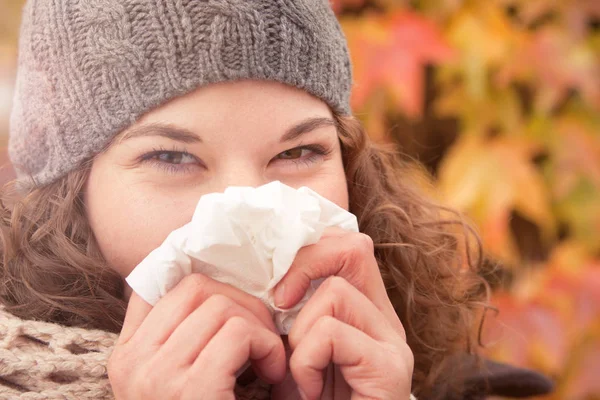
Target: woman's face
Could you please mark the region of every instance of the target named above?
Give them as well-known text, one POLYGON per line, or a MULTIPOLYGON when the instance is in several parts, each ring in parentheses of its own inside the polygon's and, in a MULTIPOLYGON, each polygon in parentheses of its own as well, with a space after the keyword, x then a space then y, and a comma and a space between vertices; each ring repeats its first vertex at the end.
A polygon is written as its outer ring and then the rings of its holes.
POLYGON ((111 267, 125 277, 151 251, 160 245, 170 232, 189 222, 200 197, 206 193, 223 191, 228 186, 259 186, 278 179, 291 187, 307 186, 344 208, 348 210, 348 194, 339 141, 332 115, 326 103, 296 88, 270 81, 250 81, 246 80, 209 85, 170 102, 148 113, 135 124, 116 137, 111 146, 94 160, 85 198, 89 220, 102 252, 111 267))

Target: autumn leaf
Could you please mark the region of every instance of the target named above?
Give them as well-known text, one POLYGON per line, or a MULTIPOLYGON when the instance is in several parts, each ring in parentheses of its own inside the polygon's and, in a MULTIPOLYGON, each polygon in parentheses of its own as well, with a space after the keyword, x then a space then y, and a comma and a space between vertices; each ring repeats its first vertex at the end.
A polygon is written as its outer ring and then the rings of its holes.
POLYGON ((516 297, 508 293, 498 293, 494 296, 493 303, 499 310, 498 317, 486 321, 485 341, 489 346, 488 355, 495 359, 523 367, 535 368, 550 374, 555 374, 560 372, 568 357, 569 343, 564 327, 568 321, 560 313, 540 303, 535 299, 524 299, 516 297))
POLYGON ((442 64, 436 72, 436 82, 439 94, 434 101, 434 108, 436 115, 459 118, 462 131, 487 135, 492 131, 513 136, 521 134, 526 124, 525 115, 523 111, 521 101, 514 88, 506 83, 500 84, 496 76, 522 47, 527 34, 515 28, 502 10, 497 7, 487 7, 479 3, 474 3, 470 6, 466 6, 451 17, 444 32, 451 44, 459 51, 456 61, 442 64))
POLYGON ((440 166, 439 184, 440 190, 448 204, 471 215, 478 224, 485 244, 490 253, 514 264, 517 260, 518 256, 514 242, 510 235, 510 216, 512 211, 516 211, 539 226, 548 238, 554 234, 554 224, 548 195, 543 178, 530 161, 538 150, 536 144, 516 138, 496 138, 488 140, 476 135, 464 135, 451 148, 440 166))
POLYGON ((600 58, 595 52, 589 40, 571 36, 555 27, 549 27, 527 37, 526 42, 515 58, 499 75, 499 80, 506 83, 510 80, 532 82, 536 90, 535 108, 543 112, 550 112, 557 104, 565 99, 571 90, 577 90, 589 105, 600 111, 600 58))
POLYGON ((448 25, 445 34, 452 45, 459 50, 460 55, 456 63, 443 66, 449 70, 446 74, 448 80, 453 80, 458 76, 463 79, 467 96, 478 101, 484 100, 487 95, 491 70, 490 69, 504 64, 521 47, 521 43, 524 39, 524 34, 513 28, 506 15, 497 7, 489 7, 484 3, 477 3, 472 7, 466 7, 454 15, 448 25))
POLYGON ((407 11, 398 11, 381 15, 369 14, 360 19, 346 18, 341 21, 348 39, 353 62, 355 84, 352 99, 353 108, 359 110, 363 108, 374 91, 383 88, 390 93, 393 104, 410 117, 419 117, 423 112, 424 68, 426 64, 440 62, 450 59, 453 53, 436 26, 421 16, 407 11))
POLYGON ((526 274, 521 274, 510 292, 499 292, 494 295, 493 303, 499 310, 498 317, 486 319, 485 330, 488 356, 525 367, 534 368, 556 378, 557 390, 546 399, 588 399, 590 395, 598 394, 597 372, 600 365, 600 302, 600 260, 589 256, 577 242, 568 242, 556 247, 544 268, 533 270, 526 274), (596 375, 588 373, 590 368, 596 375))
POLYGON ((600 231, 600 134, 600 117, 594 121, 581 115, 566 115, 556 122, 556 130, 557 134, 554 142, 549 148, 551 157, 548 162, 547 172, 556 215, 569 229, 572 236, 589 247, 591 251, 600 251, 600 241, 597 236, 600 231))

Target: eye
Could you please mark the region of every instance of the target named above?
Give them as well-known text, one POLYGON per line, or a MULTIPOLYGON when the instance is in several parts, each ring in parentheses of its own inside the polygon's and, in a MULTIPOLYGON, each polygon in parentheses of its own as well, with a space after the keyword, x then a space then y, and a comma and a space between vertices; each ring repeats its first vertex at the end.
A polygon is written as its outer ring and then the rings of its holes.
POLYGON ((182 164, 195 163, 196 161, 195 157, 189 154, 184 152, 172 151, 163 151, 152 156, 157 160, 167 163, 172 164, 182 164))
POLYGON ((145 154, 140 157, 140 162, 145 163, 169 173, 184 173, 189 171, 190 169, 203 166, 202 162, 195 156, 183 150, 176 150, 157 149, 145 154))
POLYGON ((277 159, 289 160, 298 159, 304 157, 308 154, 309 154, 314 151, 313 150, 306 148, 298 147, 293 149, 287 150, 281 153, 276 156, 277 159))
POLYGON ((325 159, 333 150, 318 144, 300 146, 282 152, 275 156, 272 162, 281 166, 292 165, 299 168, 302 167, 309 167, 325 159))

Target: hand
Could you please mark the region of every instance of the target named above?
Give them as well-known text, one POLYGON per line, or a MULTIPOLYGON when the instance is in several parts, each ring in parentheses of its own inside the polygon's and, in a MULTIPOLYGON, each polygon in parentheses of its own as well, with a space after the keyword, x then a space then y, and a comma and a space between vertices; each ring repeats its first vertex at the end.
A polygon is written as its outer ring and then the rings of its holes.
POLYGON ((249 359, 258 376, 270 383, 280 382, 285 377, 286 363, 285 350, 267 309, 261 301, 231 286, 217 282, 200 274, 192 274, 184 279, 153 307, 146 303, 135 292, 131 296, 122 331, 108 364, 108 374, 116 399, 233 399, 237 372, 249 359))
MULTIPOLYGON (((293 352, 290 361, 290 370, 299 392, 309 399, 409 399, 414 359, 411 351, 406 343, 404 330, 387 296, 374 254, 372 241, 365 235, 337 230, 330 230, 317 244, 301 249, 288 273, 276 288, 275 298, 277 303, 289 308, 301 299, 312 280, 334 275, 323 283, 300 312, 290 332, 289 342, 293 352), (283 286, 283 291, 276 291, 283 286)), ((273 388, 274 398, 291 398, 293 390, 289 377, 284 383, 273 388)))

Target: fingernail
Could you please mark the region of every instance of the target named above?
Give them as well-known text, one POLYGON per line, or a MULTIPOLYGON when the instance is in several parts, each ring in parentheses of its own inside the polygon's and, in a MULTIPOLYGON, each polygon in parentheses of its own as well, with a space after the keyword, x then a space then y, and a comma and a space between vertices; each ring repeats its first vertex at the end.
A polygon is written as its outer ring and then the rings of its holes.
POLYGON ((285 283, 284 283, 277 286, 274 293, 274 297, 275 305, 280 308, 284 308, 285 302, 285 283))
POLYGON ((298 387, 298 391, 300 396, 302 400, 308 400, 308 398, 304 392, 298 387))

